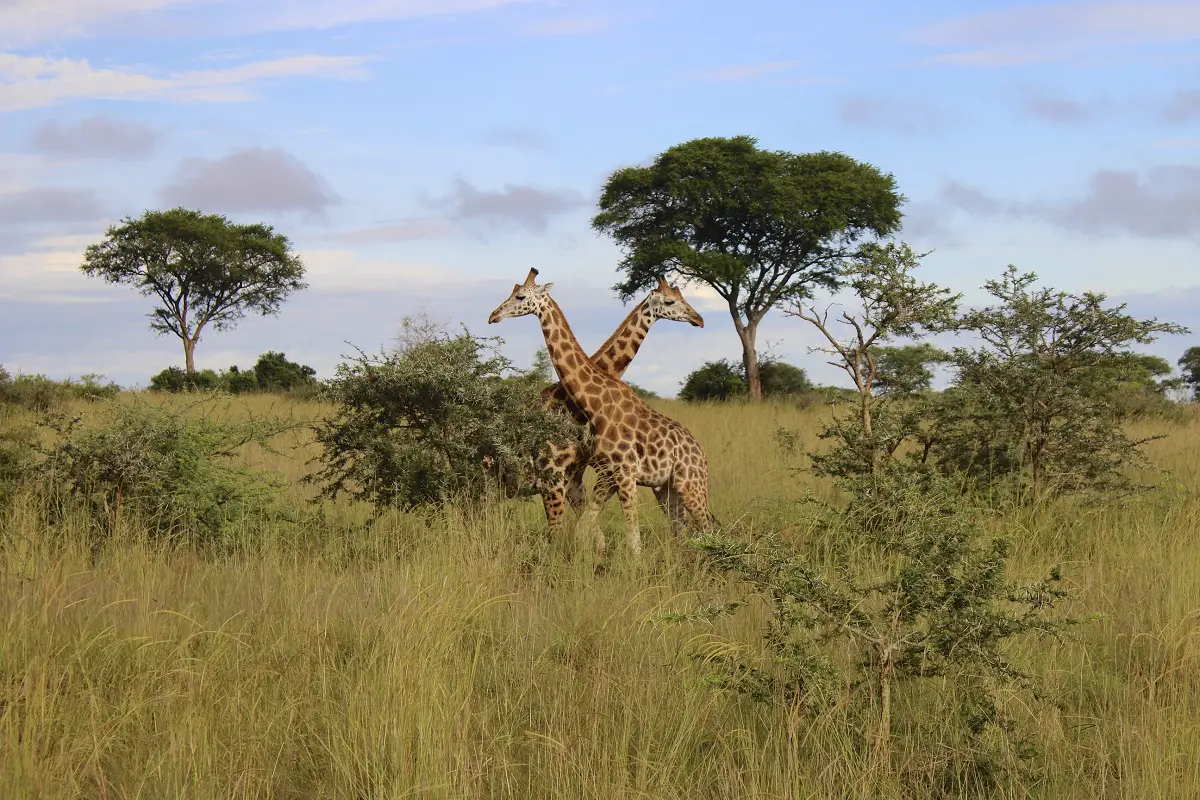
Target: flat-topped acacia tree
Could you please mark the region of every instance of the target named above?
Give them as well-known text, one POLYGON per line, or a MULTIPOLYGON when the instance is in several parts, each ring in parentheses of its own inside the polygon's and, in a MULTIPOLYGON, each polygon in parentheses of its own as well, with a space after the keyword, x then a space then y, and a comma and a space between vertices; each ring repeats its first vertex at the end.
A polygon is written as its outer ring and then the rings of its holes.
POLYGON ((709 286, 726 301, 743 348, 744 373, 752 398, 763 397, 755 340, 760 322, 769 310, 782 302, 806 298, 814 285, 834 289, 839 265, 866 239, 891 233, 900 226, 902 196, 897 193, 893 176, 836 151, 801 154, 760 149, 752 136, 728 138, 699 138, 668 148, 648 166, 623 168, 611 174, 604 187, 592 228, 610 235, 626 252, 620 267, 625 279, 614 287, 624 300, 653 285, 658 275, 709 286))
POLYGON ((139 219, 124 218, 119 225, 109 227, 103 240, 86 248, 81 270, 89 276, 136 288, 142 295, 156 298, 159 304, 149 315, 151 328, 160 334, 171 333, 182 340, 188 378, 195 375, 194 348, 206 326, 218 330, 232 329, 249 311, 264 315, 274 315, 291 292, 305 288, 303 263, 292 251, 291 241, 267 224, 237 224, 220 215, 177 208, 163 211, 146 211, 139 219))

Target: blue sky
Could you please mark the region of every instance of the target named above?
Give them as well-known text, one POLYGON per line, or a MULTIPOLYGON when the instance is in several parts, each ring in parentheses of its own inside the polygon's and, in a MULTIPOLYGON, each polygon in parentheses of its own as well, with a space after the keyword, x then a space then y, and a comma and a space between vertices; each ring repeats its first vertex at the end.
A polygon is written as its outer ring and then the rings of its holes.
MULTIPOLYGON (((150 301, 79 275, 81 250, 121 217, 176 204, 272 224, 292 238, 309 268, 310 288, 287 303, 279 317, 247 319, 232 333, 209 332, 196 351, 199 366, 249 365, 265 349, 281 350, 328 375, 350 342, 371 351, 391 341, 404 315, 424 310, 439 320, 505 338, 508 355, 526 365, 541 340, 537 324, 527 318, 489 327, 485 317, 532 264, 550 281, 584 346, 593 349, 628 312, 612 291, 620 252, 588 227, 600 188, 614 168, 647 161, 670 145, 699 136, 751 134, 765 147, 795 151, 838 150, 893 173, 908 201, 902 238, 927 251, 924 276, 981 301, 979 286, 1011 262, 1061 289, 1106 291, 1138 313, 1200 327, 1200 3, 1189 3, 807 2, 465 0, 8 0, 0 3, 0 365, 59 377, 96 371, 129 385, 182 358, 177 339, 155 337, 145 325, 150 301)), ((710 293, 687 292, 707 318, 704 330, 660 322, 627 377, 668 395, 703 360, 740 354, 728 314, 710 293)), ((759 342, 824 382, 839 376, 806 349, 818 341, 802 321, 771 313, 759 342)), ((1169 337, 1150 349, 1174 361, 1193 337, 1169 337)))

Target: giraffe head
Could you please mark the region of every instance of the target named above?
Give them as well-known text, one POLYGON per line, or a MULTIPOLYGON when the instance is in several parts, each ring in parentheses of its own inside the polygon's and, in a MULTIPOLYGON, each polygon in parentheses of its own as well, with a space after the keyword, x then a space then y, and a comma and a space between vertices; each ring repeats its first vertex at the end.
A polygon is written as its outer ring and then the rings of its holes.
POLYGON ((549 291, 554 283, 548 283, 540 285, 535 284, 534 279, 539 272, 532 267, 524 283, 514 285, 513 293, 490 314, 488 324, 499 322, 505 318, 529 315, 540 315, 549 305, 549 291))
POLYGON ((677 288, 668 284, 665 279, 660 276, 658 280, 658 284, 648 297, 646 308, 652 318, 687 322, 694 326, 703 328, 704 324, 703 318, 686 300, 677 288))

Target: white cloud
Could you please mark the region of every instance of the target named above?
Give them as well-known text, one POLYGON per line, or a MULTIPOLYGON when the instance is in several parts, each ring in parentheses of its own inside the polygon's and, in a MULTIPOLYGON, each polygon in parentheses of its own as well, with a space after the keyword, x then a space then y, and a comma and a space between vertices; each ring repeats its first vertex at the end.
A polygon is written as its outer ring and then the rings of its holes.
POLYGON ((691 76, 712 81, 735 81, 748 79, 788 69, 797 65, 799 61, 789 60, 778 61, 732 66, 708 70, 691 76))
POLYGON ((26 44, 49 38, 59 39, 83 34, 92 25, 121 15, 161 10, 171 6, 183 5, 197 0, 8 0, 0 5, 0 44, 26 44))
POLYGON ((325 0, 274 0, 260 5, 265 7, 255 15, 251 24, 260 29, 324 29, 345 25, 377 21, 411 19, 443 16, 453 16, 486 11, 519 4, 529 4, 540 0, 344 0, 340 2, 329 2, 325 0))
POLYGON ((234 101, 252 98, 248 86, 262 81, 295 77, 356 78, 363 76, 367 57, 309 55, 246 63, 224 69, 189 71, 157 76, 129 69, 94 68, 86 59, 54 58, 0 53, 0 112, 51 106, 75 100, 127 100, 234 101))
POLYGON ((313 292, 354 292, 378 290, 408 294, 415 287, 426 293, 432 291, 439 284, 448 286, 450 291, 459 291, 465 280, 439 263, 407 261, 382 257, 365 257, 352 249, 305 249, 297 252, 306 267, 305 278, 313 292))
POLYGON ((74 247, 74 239, 65 241, 43 240, 40 244, 53 246, 55 249, 41 249, 17 255, 0 255, 0 298, 19 300, 23 302, 52 301, 57 303, 104 302, 129 298, 129 291, 86 276, 80 271, 83 250, 86 245, 74 247))
POLYGON ((1190 2, 1122 2, 1062 3, 1018 6, 945 21, 912 32, 910 38, 919 43, 953 49, 932 59, 944 63, 994 67, 1070 58, 1085 50, 1110 47, 1125 47, 1186 42, 1200 37, 1200 4, 1190 2))

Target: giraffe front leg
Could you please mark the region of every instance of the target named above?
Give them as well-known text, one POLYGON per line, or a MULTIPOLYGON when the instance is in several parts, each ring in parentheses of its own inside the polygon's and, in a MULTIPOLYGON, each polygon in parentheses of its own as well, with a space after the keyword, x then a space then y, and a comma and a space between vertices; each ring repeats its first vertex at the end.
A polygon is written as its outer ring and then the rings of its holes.
POLYGON ((686 524, 686 517, 681 497, 670 483, 662 486, 654 487, 653 491, 657 501, 670 522, 673 534, 677 537, 683 534, 686 524))
POLYGON ((624 514, 628 546, 630 551, 635 557, 640 557, 642 546, 637 516, 637 484, 632 474, 626 473, 619 476, 617 484, 617 489, 624 514))
POLYGON ((594 525, 594 542, 597 555, 602 556, 605 550, 605 541, 603 531, 598 520, 599 514, 605 504, 618 489, 618 484, 614 475, 606 468, 600 468, 596 483, 593 489, 591 498, 586 507, 581 518, 581 524, 586 527, 594 525))

